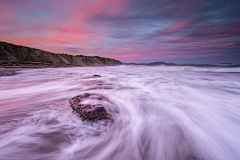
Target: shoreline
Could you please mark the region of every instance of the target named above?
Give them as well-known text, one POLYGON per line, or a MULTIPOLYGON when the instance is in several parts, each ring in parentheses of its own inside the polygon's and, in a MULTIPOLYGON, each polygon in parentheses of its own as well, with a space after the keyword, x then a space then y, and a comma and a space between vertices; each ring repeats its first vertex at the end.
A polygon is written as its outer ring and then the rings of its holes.
POLYGON ((23 68, 17 67, 19 68, 15 67, 11 68, 7 68, 0 66, 0 77, 5 76, 12 76, 20 73, 18 72, 24 70, 29 69, 35 69, 33 68, 23 68))

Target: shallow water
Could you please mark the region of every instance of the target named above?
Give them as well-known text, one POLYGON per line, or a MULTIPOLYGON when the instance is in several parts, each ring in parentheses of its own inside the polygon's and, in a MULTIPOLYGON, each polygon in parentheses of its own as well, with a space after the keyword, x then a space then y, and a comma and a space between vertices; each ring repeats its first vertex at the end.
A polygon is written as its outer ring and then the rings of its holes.
POLYGON ((113 67, 85 67, 63 68, 33 69, 25 70, 14 76, 6 77, 0 77, 0 160, 10 160, 56 159, 63 160, 236 160, 240 159, 240 68, 225 68, 175 67, 159 66, 155 67, 137 66, 117 66, 113 67), (114 123, 101 122, 95 123, 82 122, 77 115, 73 112, 67 100, 81 93, 98 93, 110 99, 101 103, 113 114, 114 123), (92 75, 102 75, 96 78, 92 75))

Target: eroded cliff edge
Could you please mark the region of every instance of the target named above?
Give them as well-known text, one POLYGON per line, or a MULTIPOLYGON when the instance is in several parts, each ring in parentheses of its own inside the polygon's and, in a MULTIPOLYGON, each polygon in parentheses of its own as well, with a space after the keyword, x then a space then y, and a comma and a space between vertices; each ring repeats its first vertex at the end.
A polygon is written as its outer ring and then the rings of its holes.
POLYGON ((64 54, 58 54, 45 51, 38 49, 12 44, 0 41, 0 66, 5 67, 9 66, 22 67, 55 67, 76 66, 108 66, 121 65, 122 63, 118 60, 107 58, 95 56, 72 55, 64 54))

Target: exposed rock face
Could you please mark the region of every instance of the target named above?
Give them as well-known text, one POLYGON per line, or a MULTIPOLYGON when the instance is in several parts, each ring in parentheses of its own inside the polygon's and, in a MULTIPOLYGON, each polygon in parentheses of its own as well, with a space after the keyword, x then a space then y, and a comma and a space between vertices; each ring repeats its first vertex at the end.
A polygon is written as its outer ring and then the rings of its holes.
POLYGON ((54 66, 52 67, 73 66, 101 66, 118 65, 122 64, 120 61, 113 59, 95 56, 70 55, 66 54, 56 54, 38 49, 21 46, 8 43, 4 42, 0 42, 0 66, 27 66, 32 67, 36 66, 45 67, 54 66))
POLYGON ((79 95, 74 97, 69 100, 70 103, 72 108, 79 114, 80 118, 84 121, 84 120, 91 121, 95 122, 99 120, 110 119, 112 118, 111 114, 107 112, 107 111, 102 104, 98 104, 94 105, 90 104, 81 104, 81 101, 88 99, 94 99, 101 100, 106 99, 105 97, 101 96, 102 95, 83 93, 85 94, 79 94, 79 95))

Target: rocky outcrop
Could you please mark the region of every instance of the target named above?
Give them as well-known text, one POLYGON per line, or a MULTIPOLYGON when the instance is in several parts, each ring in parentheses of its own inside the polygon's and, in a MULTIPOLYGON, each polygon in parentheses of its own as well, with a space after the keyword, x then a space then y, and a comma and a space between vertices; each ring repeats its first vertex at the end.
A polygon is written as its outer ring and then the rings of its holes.
POLYGON ((112 120, 112 116, 111 115, 105 108, 102 104, 94 104, 96 105, 90 104, 86 104, 82 103, 82 101, 87 100, 95 100, 93 99, 100 100, 100 101, 106 99, 105 97, 97 94, 91 94, 86 93, 82 94, 78 94, 80 95, 74 97, 69 100, 70 103, 72 108, 78 113, 80 118, 84 121, 86 120, 89 121, 95 122, 101 120, 112 120))
POLYGON ((13 70, 0 70, 0 76, 11 76, 17 74, 17 72, 13 70))
POLYGON ((75 66, 111 66, 123 64, 120 61, 113 59, 95 56, 72 55, 64 54, 57 54, 45 51, 38 49, 21 46, 8 43, 4 42, 0 42, 0 66, 24 66, 35 67, 33 66, 47 67, 51 66, 52 67, 75 66))

